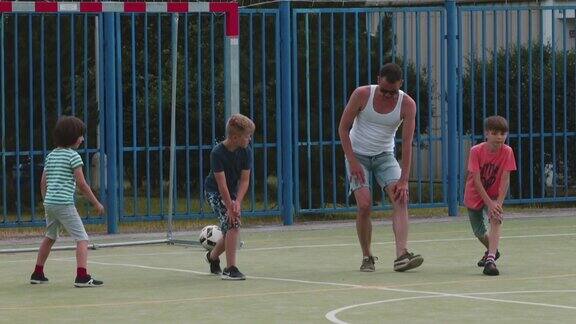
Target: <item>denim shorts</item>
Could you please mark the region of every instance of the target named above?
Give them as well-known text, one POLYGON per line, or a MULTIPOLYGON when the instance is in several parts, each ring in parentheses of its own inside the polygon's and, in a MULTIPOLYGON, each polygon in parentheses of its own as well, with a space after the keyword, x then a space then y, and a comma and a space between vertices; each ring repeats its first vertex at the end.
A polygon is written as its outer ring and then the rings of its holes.
POLYGON ((45 236, 53 240, 58 240, 60 229, 64 228, 75 241, 88 241, 89 238, 85 230, 84 226, 75 206, 73 205, 60 205, 44 204, 47 228, 45 236))
POLYGON ((230 229, 235 228, 240 228, 240 224, 237 220, 234 224, 230 225, 226 207, 221 197, 220 193, 216 192, 209 192, 205 192, 205 197, 206 201, 210 204, 213 210, 218 218, 220 222, 220 230, 224 235, 230 229))
POLYGON ((384 152, 374 156, 368 156, 354 153, 356 158, 363 167, 365 183, 362 183, 351 176, 349 164, 348 160, 345 161, 346 165, 347 178, 349 179, 350 183, 349 194, 362 187, 370 187, 370 174, 374 174, 375 178, 382 189, 386 188, 389 185, 398 181, 401 175, 401 169, 399 164, 395 157, 393 152, 384 152))

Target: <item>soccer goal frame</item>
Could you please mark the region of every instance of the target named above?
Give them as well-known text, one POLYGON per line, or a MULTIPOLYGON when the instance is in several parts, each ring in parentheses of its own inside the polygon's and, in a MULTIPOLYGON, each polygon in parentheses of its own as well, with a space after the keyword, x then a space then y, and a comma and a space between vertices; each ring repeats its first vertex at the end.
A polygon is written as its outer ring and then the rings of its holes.
MULTIPOLYGON (((171 66, 172 70, 171 81, 170 153, 169 170, 169 191, 166 239, 98 244, 90 244, 90 249, 124 246, 165 243, 172 244, 200 244, 195 240, 179 240, 174 238, 173 227, 174 203, 174 189, 176 132, 176 92, 177 80, 178 22, 180 14, 197 13, 223 13, 225 17, 224 62, 225 84, 225 114, 227 119, 231 114, 239 113, 240 96, 239 85, 239 7, 236 1, 220 2, 78 2, 38 1, 0 1, 0 14, 7 13, 69 14, 80 13, 102 14, 113 13, 164 13, 171 14, 171 66)), ((37 247, 24 249, 10 249, 0 250, 0 253, 28 252, 37 251, 37 247)), ((61 246, 52 248, 54 250, 73 250, 76 246, 61 246)))

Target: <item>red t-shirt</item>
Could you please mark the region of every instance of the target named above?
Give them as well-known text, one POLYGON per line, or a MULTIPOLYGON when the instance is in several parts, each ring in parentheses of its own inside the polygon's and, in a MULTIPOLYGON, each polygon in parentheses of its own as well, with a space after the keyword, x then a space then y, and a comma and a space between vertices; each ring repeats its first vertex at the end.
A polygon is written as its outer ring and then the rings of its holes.
POLYGON ((471 147, 468 165, 468 173, 464 196, 464 203, 466 207, 477 210, 484 208, 484 203, 481 196, 477 191, 474 184, 473 174, 479 171, 483 186, 488 195, 491 199, 497 199, 501 181, 504 171, 516 171, 516 165, 513 151, 511 147, 505 144, 497 151, 491 153, 488 143, 484 142, 471 147))

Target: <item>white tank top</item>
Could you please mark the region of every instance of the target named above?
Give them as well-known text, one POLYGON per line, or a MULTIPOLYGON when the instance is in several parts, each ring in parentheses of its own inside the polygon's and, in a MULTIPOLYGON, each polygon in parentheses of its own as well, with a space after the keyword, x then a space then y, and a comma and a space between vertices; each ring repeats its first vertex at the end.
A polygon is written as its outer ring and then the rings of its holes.
POLYGON ((350 132, 350 136, 353 152, 363 155, 374 156, 386 152, 394 152, 395 144, 395 135, 398 128, 402 121, 401 117, 401 109, 404 92, 400 90, 396 106, 391 112, 385 114, 376 112, 374 109, 373 100, 377 85, 371 85, 369 98, 365 107, 356 117, 350 132))

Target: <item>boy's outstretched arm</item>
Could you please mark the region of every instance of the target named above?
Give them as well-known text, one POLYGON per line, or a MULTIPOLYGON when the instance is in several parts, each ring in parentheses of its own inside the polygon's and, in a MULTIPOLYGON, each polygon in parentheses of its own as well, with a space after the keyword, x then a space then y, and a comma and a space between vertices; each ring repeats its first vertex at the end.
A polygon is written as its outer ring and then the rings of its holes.
POLYGON ((226 207, 226 209, 230 212, 229 216, 234 219, 236 216, 233 209, 233 203, 227 186, 225 173, 226 172, 222 171, 220 172, 214 172, 214 176, 218 187, 219 192, 223 202, 226 207))
POLYGON ((502 175, 502 178, 500 184, 499 193, 497 201, 498 203, 501 207, 503 206, 503 202, 507 193, 509 188, 510 178, 510 171, 504 171, 502 175))
POLYGON ((236 200, 238 211, 239 212, 240 212, 240 208, 245 195, 248 189, 250 178, 250 176, 251 170, 247 169, 249 170, 242 170, 238 188, 237 198, 236 200))
POLYGON ((46 194, 47 190, 47 184, 46 171, 43 171, 41 179, 40 187, 42 199, 44 202, 46 194))
POLYGON ((473 178, 474 184, 476 191, 480 194, 485 205, 488 207, 489 211, 489 215, 492 216, 493 214, 497 214, 502 213, 502 209, 501 204, 498 204, 491 199, 488 195, 486 191, 483 186, 479 172, 474 172, 473 174, 473 178))

